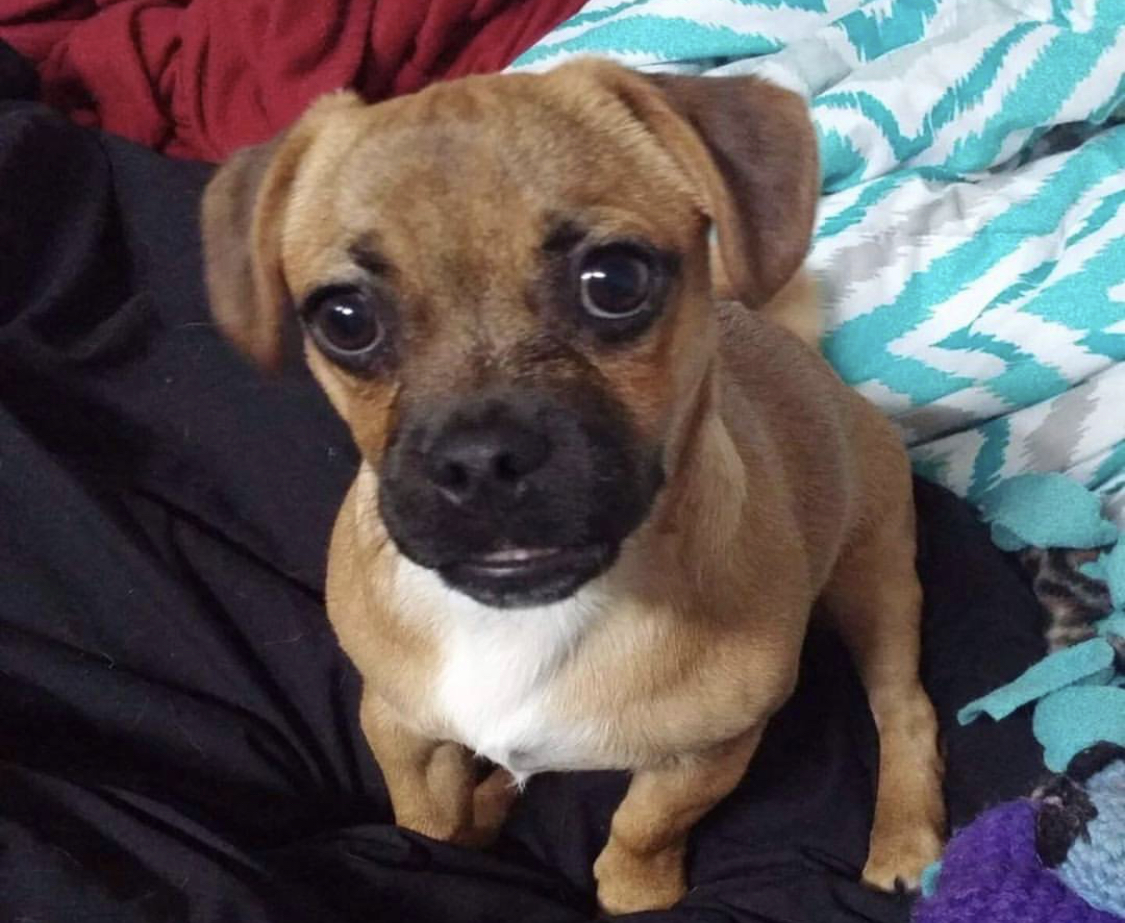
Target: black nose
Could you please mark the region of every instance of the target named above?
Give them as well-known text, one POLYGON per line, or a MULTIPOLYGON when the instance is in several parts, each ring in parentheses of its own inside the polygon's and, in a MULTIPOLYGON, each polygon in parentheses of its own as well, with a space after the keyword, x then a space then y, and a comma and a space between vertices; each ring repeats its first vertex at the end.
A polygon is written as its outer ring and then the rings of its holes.
POLYGON ((460 421, 447 426, 426 457, 426 473, 430 481, 452 502, 462 505, 478 499, 492 500, 518 498, 528 476, 542 467, 550 455, 550 443, 545 436, 516 421, 495 419, 488 421, 460 421))

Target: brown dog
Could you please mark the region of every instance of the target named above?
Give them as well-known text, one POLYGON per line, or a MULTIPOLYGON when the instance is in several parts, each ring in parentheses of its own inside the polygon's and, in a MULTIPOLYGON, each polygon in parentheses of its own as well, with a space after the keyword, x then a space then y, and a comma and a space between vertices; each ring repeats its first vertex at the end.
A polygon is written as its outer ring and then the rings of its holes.
POLYGON ((328 610, 340 640, 364 678, 362 721, 402 826, 440 839, 479 844, 497 833, 518 781, 543 770, 627 769, 634 775, 595 868, 600 903, 611 913, 669 906, 685 893, 684 852, 689 830, 740 780, 770 717, 791 693, 812 604, 822 598, 856 659, 880 734, 879 787, 865 880, 882 888, 913 882, 939 851, 943 820, 934 713, 918 679, 920 588, 915 574, 911 474, 893 428, 784 325, 807 327, 811 290, 799 270, 810 239, 818 184, 814 133, 801 99, 757 80, 642 76, 604 62, 585 61, 543 75, 474 77, 371 107, 346 93, 321 100, 281 139, 235 156, 212 180, 203 206, 207 272, 216 319, 228 336, 264 366, 278 364, 287 331, 300 331, 311 369, 353 432, 364 462, 338 518, 329 559, 328 610), (477 785, 473 752, 503 767, 477 785))

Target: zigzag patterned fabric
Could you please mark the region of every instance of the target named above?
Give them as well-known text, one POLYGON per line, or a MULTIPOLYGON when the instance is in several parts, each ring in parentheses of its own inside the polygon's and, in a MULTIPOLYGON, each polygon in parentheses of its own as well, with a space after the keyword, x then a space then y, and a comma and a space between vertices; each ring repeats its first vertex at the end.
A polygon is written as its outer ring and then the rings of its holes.
POLYGON ((1125 0, 593 0, 515 62, 513 69, 541 70, 578 55, 599 54, 641 69, 724 75, 755 73, 803 93, 810 101, 821 144, 824 195, 810 264, 828 295, 831 319, 824 350, 843 377, 900 424, 919 473, 973 500, 1007 477, 1031 471, 1061 471, 1104 496, 1110 516, 1125 526, 1125 0))

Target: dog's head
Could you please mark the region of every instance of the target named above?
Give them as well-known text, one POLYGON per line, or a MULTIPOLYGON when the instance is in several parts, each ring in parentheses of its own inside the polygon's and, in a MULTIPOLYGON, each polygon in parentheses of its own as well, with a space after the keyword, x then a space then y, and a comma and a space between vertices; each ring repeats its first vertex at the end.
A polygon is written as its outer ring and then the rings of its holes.
POLYGON ((645 77, 604 62, 585 61, 542 75, 477 76, 369 107, 348 93, 325 98, 277 141, 236 154, 215 176, 205 195, 203 218, 207 277, 216 320, 233 342, 264 366, 278 365, 287 338, 302 343, 309 364, 379 477, 380 513, 400 552, 472 597, 495 606, 522 606, 561 599, 612 564, 621 544, 645 519, 701 411, 716 338, 708 234, 715 228, 727 285, 749 309, 763 304, 795 273, 809 244, 818 180, 813 132, 803 102, 793 94, 750 78, 645 77))

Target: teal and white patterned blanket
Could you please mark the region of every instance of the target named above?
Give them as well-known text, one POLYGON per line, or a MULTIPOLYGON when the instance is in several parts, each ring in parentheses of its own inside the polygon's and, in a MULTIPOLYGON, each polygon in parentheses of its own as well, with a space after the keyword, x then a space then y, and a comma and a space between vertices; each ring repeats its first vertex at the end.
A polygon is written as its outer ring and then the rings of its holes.
POLYGON ((808 97, 821 141, 824 198, 810 264, 825 286, 832 313, 824 349, 841 374, 901 425, 919 472, 974 500, 1010 476, 1029 471, 1061 471, 1104 496, 1110 517, 1125 523, 1125 0, 594 0, 517 60, 513 69, 543 69, 575 55, 600 54, 642 69, 718 74, 758 73, 808 97))

